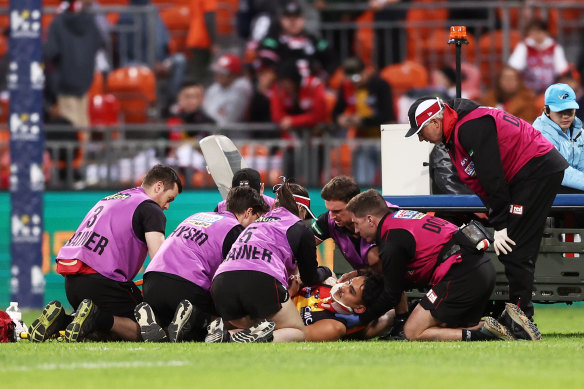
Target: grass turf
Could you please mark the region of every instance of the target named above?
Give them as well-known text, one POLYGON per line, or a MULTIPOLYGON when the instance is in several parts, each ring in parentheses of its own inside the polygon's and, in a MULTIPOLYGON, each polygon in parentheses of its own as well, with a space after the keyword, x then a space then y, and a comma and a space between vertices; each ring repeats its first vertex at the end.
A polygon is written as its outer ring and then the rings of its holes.
MULTIPOLYGON (((177 387, 262 388, 266 387, 297 388, 345 387, 366 388, 494 388, 580 388, 584 379, 584 306, 566 307, 562 305, 536 307, 536 319, 545 339, 540 342, 468 342, 422 343, 370 341, 366 342, 342 342, 315 344, 201 344, 89 343, 71 344, 52 342, 37 344, 26 342, 0 345, 0 381, 3 387, 67 387, 156 388, 177 387)), ((34 316, 36 311, 25 315, 25 320, 34 316)))

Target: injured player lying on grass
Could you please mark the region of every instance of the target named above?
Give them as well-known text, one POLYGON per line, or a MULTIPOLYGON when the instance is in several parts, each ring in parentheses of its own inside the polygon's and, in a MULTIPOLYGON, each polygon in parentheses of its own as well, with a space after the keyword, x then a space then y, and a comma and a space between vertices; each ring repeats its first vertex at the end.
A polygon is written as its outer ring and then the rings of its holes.
MULTIPOLYGON (((331 276, 319 285, 302 287, 300 277, 296 274, 291 276, 288 291, 293 303, 296 307, 305 326, 305 340, 314 342, 335 341, 342 338, 361 339, 369 339, 387 333, 392 327, 395 318, 395 314, 393 309, 372 322, 364 325, 359 322, 359 314, 365 311, 366 302, 370 304, 383 290, 383 278, 380 274, 368 273, 354 277, 346 282, 338 283, 331 271, 327 269, 331 276)), ((217 319, 210 327, 206 342, 231 342, 231 334, 239 330, 227 330, 229 324, 217 319)), ((269 342, 274 340, 272 333, 277 329, 277 325, 257 325, 251 331, 250 342, 269 342)))

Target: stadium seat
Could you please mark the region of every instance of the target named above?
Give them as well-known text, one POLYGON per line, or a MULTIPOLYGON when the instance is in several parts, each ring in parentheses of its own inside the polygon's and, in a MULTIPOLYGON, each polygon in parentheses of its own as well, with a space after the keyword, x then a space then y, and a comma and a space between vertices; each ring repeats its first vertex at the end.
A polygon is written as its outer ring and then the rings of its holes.
POLYGON ((129 123, 146 123, 148 116, 148 111, 150 107, 156 100, 156 81, 155 76, 152 70, 145 66, 129 66, 113 70, 107 77, 107 85, 106 90, 115 96, 119 101, 124 122, 129 123))
POLYGON ((89 108, 89 113, 91 126, 113 126, 119 124, 119 117, 121 108, 118 100, 113 94, 96 94, 90 97, 89 108))
POLYGON ((509 55, 521 39, 521 33, 517 30, 511 30, 509 36, 507 36, 500 30, 492 31, 494 32, 483 34, 479 40, 480 62, 481 77, 484 85, 491 85, 495 80, 502 68, 503 60, 503 42, 509 42, 509 55))
POLYGON ((224 36, 229 35, 233 33, 235 28, 235 14, 237 13, 239 5, 239 0, 223 0, 218 3, 218 7, 216 13, 217 33, 224 36))
POLYGON ((162 9, 160 12, 161 19, 168 29, 171 36, 171 39, 169 43, 169 49, 170 53, 183 52, 186 48, 186 38, 191 21, 190 7, 187 5, 180 5, 162 9))
POLYGON ((380 71, 380 76, 390 84, 392 88, 392 92, 394 96, 398 96, 408 91, 413 88, 422 88, 427 86, 429 81, 429 77, 427 69, 422 65, 414 61, 406 60, 404 62, 387 66, 380 71))
POLYGON ((2 34, 0 34, 0 56, 2 56, 7 53, 8 53, 9 44, 8 43, 8 38, 7 38, 2 34))
MULTIPOLYGON (((436 30, 443 31, 447 30, 446 24, 448 17, 448 9, 444 8, 416 8, 415 3, 430 3, 445 2, 442 0, 437 1, 431 0, 415 0, 410 9, 408 9, 406 17, 407 45, 407 58, 421 63, 423 58, 422 44, 432 36, 436 30)), ((446 44, 446 42, 441 42, 441 44, 446 44)))
POLYGON ((353 49, 356 54, 363 62, 367 66, 372 66, 372 61, 374 48, 375 36, 373 29, 370 25, 374 20, 374 12, 368 9, 355 20, 358 27, 355 34, 354 45, 353 49))

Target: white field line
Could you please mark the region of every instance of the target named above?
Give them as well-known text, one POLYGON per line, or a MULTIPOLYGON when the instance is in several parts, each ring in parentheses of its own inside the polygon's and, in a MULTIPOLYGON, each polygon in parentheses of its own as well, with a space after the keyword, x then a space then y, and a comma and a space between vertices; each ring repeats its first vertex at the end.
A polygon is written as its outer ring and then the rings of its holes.
POLYGON ((190 365, 187 361, 174 360, 172 361, 139 361, 99 362, 87 362, 65 363, 43 363, 35 365, 19 366, 0 367, 0 372, 21 371, 34 371, 43 370, 47 371, 56 370, 68 370, 91 369, 131 368, 158 367, 176 367, 190 365))

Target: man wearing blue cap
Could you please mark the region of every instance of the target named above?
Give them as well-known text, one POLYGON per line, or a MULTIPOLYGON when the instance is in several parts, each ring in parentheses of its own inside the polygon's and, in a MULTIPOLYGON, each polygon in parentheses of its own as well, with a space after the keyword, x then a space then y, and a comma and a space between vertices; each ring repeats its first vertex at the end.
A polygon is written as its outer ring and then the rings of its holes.
POLYGON ((435 97, 422 97, 414 102, 408 112, 410 127, 405 137, 417 135, 419 140, 437 144, 444 143, 461 180, 479 196, 488 210, 489 222, 494 229, 494 250, 504 266, 509 285, 509 300, 520 307, 530 319, 534 314, 532 295, 535 266, 547 216, 559 188, 568 164, 558 151, 530 124, 502 110, 481 106, 468 99, 454 99, 445 102, 435 97))
POLYGON ((545 92, 545 106, 542 115, 537 118, 533 124, 533 127, 541 131, 545 138, 550 141, 568 162, 570 166, 565 171, 562 186, 582 191, 584 191, 584 136, 582 136, 582 121, 575 116, 579 105, 576 101, 576 96, 574 91, 569 85, 557 83, 549 86, 545 92))

